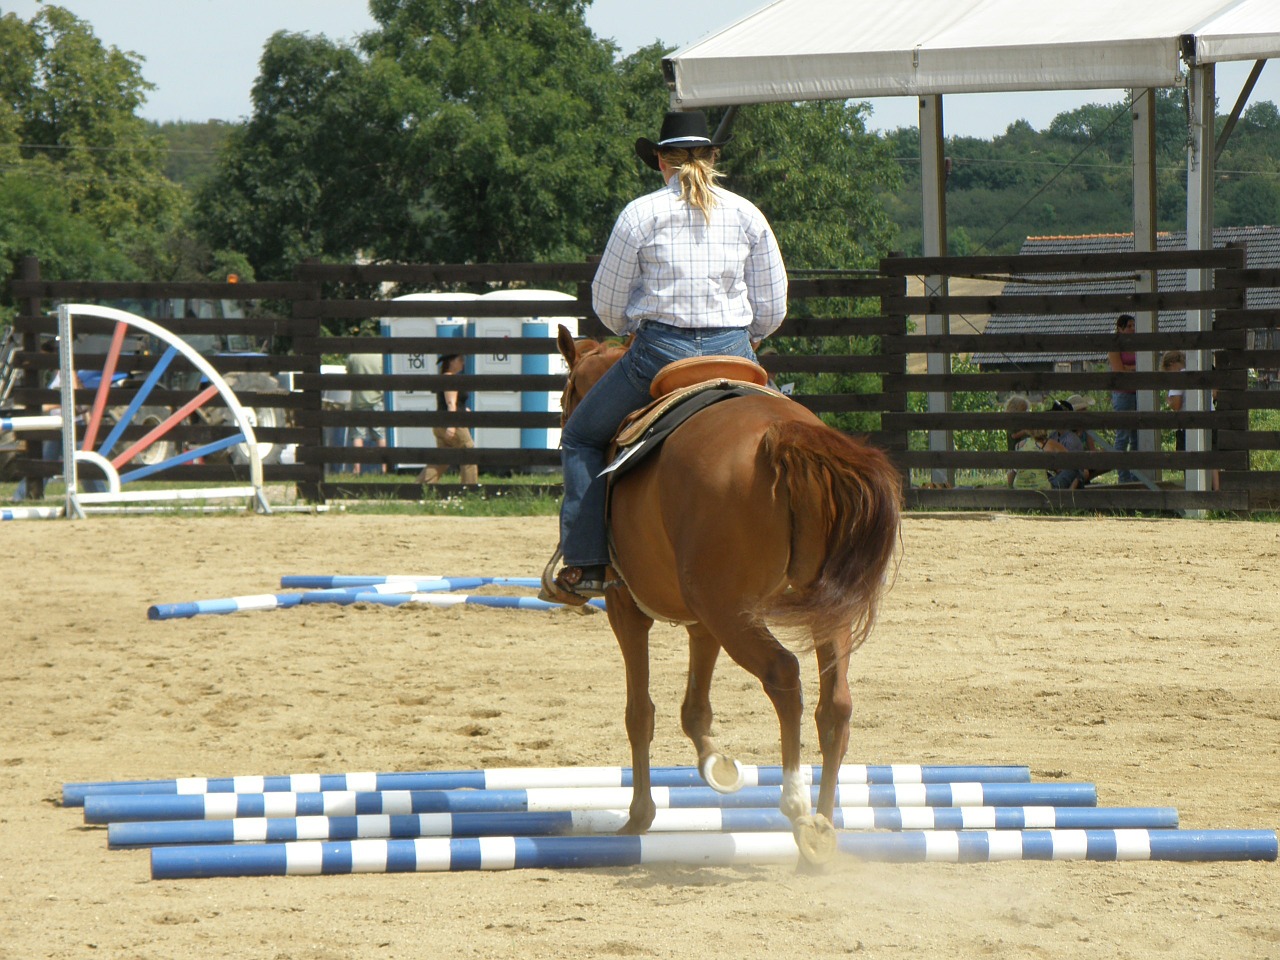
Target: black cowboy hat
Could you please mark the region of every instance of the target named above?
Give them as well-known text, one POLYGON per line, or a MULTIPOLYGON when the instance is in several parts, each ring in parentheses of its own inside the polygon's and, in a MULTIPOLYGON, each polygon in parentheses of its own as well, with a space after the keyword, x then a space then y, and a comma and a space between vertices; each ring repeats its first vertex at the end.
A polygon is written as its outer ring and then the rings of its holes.
POLYGON ((659 170, 657 154, 660 149, 673 148, 693 148, 704 146, 719 148, 728 143, 732 137, 717 142, 712 140, 709 133, 706 115, 703 111, 668 111, 665 115, 657 143, 643 137, 636 140, 635 149, 637 156, 652 169, 659 170))

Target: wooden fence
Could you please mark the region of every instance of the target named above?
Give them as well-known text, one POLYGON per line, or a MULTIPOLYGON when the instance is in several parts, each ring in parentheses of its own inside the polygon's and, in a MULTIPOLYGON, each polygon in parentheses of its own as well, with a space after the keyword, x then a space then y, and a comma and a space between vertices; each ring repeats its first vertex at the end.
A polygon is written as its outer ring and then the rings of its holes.
MULTIPOLYGON (((1240 250, 1087 257, 889 258, 877 274, 827 273, 792 277, 790 316, 778 333, 786 348, 760 358, 778 382, 819 383, 794 398, 820 414, 856 414, 870 441, 886 449, 902 469, 908 503, 912 508, 1183 511, 1271 509, 1277 497, 1277 474, 1250 469, 1251 451, 1277 450, 1276 432, 1249 429, 1250 411, 1280 407, 1280 391, 1247 390, 1250 368, 1279 366, 1271 352, 1248 350, 1245 330, 1276 326, 1277 311, 1244 310, 1245 290, 1280 285, 1276 271, 1245 270, 1240 250), (952 412, 950 399, 968 392, 1061 396, 1120 388, 1158 393, 1176 386, 1218 395, 1216 409, 1181 413, 1092 411, 1071 415, 1071 422, 1099 432, 1113 429, 1217 431, 1217 446, 1206 450, 1085 453, 1076 465, 1097 470, 1129 466, 1153 476, 1172 471, 1220 471, 1221 490, 1190 490, 1165 482, 1147 486, 1097 484, 1078 491, 1013 491, 999 480, 1005 469, 1062 455, 955 448, 957 431, 1006 431, 1011 419, 998 409, 952 412), (1062 314, 1084 310, 1100 313, 1198 309, 1213 310, 1212 329, 1130 335, 1126 349, 1204 351, 1217 362, 1183 374, 1025 371, 951 373, 948 357, 993 350, 1054 352, 1116 349, 1115 335, 1031 333, 1007 336, 908 332, 926 316, 965 312, 1062 314), (907 277, 930 277, 930 289, 946 290, 937 278, 960 276, 1022 276, 1066 271, 1082 274, 1213 269, 1213 287, 1202 292, 975 298, 907 295, 907 277), (941 372, 910 372, 909 357, 930 354, 941 372), (821 353, 842 337, 858 339, 859 351, 821 353)), ((220 373, 265 372, 291 382, 290 392, 239 395, 245 405, 286 410, 289 424, 259 429, 260 440, 290 447, 294 462, 267 464, 267 483, 296 483, 301 496, 315 500, 373 495, 417 499, 424 493, 408 472, 392 485, 333 469, 347 463, 378 471, 405 463, 479 464, 487 492, 506 490, 505 472, 547 472, 549 487, 557 487, 558 452, 544 445, 484 445, 473 451, 435 450, 430 445, 354 448, 339 439, 360 425, 399 429, 455 425, 525 437, 554 435, 560 416, 554 403, 453 414, 423 410, 355 411, 332 400, 349 390, 501 392, 546 398, 564 385, 554 366, 555 336, 356 336, 354 331, 397 318, 571 317, 584 337, 605 334, 590 308, 591 263, 475 265, 301 265, 290 282, 243 284, 42 281, 37 263, 28 262, 12 289, 22 308, 14 326, 22 338, 22 380, 10 399, 20 414, 58 400, 44 385, 58 361, 41 343, 55 332, 54 303, 184 298, 238 301, 250 308, 244 320, 164 320, 178 335, 245 333, 274 343, 269 355, 211 357, 220 373), (441 377, 423 359, 445 352, 536 360, 511 373, 441 377), (562 290, 564 301, 480 298, 467 300, 387 299, 383 291, 497 289, 562 290), (417 369, 376 376, 328 372, 324 361, 355 352, 415 358, 417 369)), ((243 480, 244 468, 230 462, 175 467, 163 475, 177 482, 243 480)), ((61 472, 61 464, 39 460, 40 434, 23 434, 31 440, 15 467, 35 483, 61 472)), ((191 422, 172 431, 172 439, 192 446, 224 435, 229 428, 191 422)), ((1019 427, 1059 426, 1063 414, 1033 413, 1019 419, 1019 427)), ((178 405, 190 394, 157 390, 149 402, 178 405)), ((127 404, 137 390, 111 389, 109 403, 127 404)), ((133 356, 133 370, 142 373, 154 366, 155 357, 133 356)), ((104 356, 77 354, 77 367, 103 362, 104 356)))

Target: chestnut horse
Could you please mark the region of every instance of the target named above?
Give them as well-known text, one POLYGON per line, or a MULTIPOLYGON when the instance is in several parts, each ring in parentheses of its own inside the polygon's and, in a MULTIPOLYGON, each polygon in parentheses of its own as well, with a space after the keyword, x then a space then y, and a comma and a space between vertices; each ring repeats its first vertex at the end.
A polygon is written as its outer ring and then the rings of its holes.
MULTIPOLYGON (((710 679, 721 649, 761 682, 779 718, 784 785, 780 809, 789 819, 805 863, 822 863, 835 853, 835 832, 831 824, 838 770, 846 753, 852 708, 847 676, 850 654, 869 634, 899 539, 901 477, 883 453, 827 426, 803 406, 781 395, 761 393, 719 401, 694 415, 667 438, 660 449, 613 483, 610 528, 613 565, 621 578, 606 589, 607 612, 625 663, 627 697, 625 723, 631 749, 634 787, 625 834, 646 832, 656 815, 650 780, 650 745, 654 730, 654 707, 649 695, 649 631, 656 619, 686 626, 689 638, 689 669, 681 716, 682 728, 694 745, 703 778, 715 789, 728 793, 742 786, 741 767, 719 751, 711 735, 710 679), (815 716, 822 756, 822 774, 816 817, 801 770, 802 687, 798 659, 775 638, 767 624, 807 630, 819 667, 819 697, 815 716)), ((574 338, 561 326, 557 342, 570 370, 562 402, 563 420, 625 349, 574 338)))

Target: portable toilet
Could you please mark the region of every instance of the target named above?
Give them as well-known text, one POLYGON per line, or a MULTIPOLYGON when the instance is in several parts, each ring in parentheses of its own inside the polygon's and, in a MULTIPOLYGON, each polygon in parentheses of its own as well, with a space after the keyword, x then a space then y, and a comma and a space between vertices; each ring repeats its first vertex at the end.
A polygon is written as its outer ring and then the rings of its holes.
MULTIPOLYGON (((351 389, 341 390, 330 389, 322 391, 322 402, 331 409, 336 408, 346 410, 351 407, 351 389)), ((347 440, 348 428, 340 426, 327 426, 322 429, 324 446, 331 448, 345 448, 348 444, 347 440)), ((321 364, 320 371, 322 375, 346 375, 347 368, 345 364, 321 364)), ((354 465, 342 463, 326 463, 323 470, 327 474, 347 473, 354 469, 354 465)))
MULTIPOLYGON (((579 320, 575 317, 539 315, 511 318, 508 322, 513 327, 518 324, 520 336, 527 338, 555 338, 558 325, 564 325, 573 336, 577 336, 579 320)), ((519 373, 526 375, 544 375, 568 372, 567 364, 558 353, 550 354, 521 354, 519 373)), ((484 295, 483 299, 503 300, 561 302, 574 302, 576 297, 558 291, 538 289, 496 290, 484 295)), ((523 449, 557 449, 560 441, 560 428, 522 428, 517 445, 523 449)), ((544 413, 559 409, 560 391, 522 391, 517 410, 544 413)))
MULTIPOLYGON (((426 317, 387 317, 380 321, 382 336, 410 338, 460 337, 465 333, 466 318, 450 316, 426 317)), ((437 354, 410 352, 406 353, 389 353, 385 355, 384 372, 395 375, 435 375, 438 371, 437 354)), ((387 391, 386 410, 400 412, 422 411, 435 412, 437 403, 435 391, 417 389, 387 391)), ((388 429, 388 447, 434 448, 436 444, 432 428, 425 426, 398 426, 388 429)), ((462 302, 477 299, 478 294, 464 293, 416 293, 395 297, 394 301, 462 302)), ((425 465, 419 458, 413 458, 418 462, 398 462, 396 468, 420 468, 425 465)))

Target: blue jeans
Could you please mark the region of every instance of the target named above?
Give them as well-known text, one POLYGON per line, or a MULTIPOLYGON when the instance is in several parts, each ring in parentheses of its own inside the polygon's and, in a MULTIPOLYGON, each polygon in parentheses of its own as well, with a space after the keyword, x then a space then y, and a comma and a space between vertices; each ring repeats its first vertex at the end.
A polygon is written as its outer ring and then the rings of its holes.
POLYGON ((598 476, 606 464, 606 449, 624 418, 650 402, 649 385, 661 368, 674 361, 698 355, 731 355, 756 360, 746 328, 723 328, 687 330, 653 322, 644 322, 628 351, 587 393, 564 426, 561 442, 564 494, 560 517, 561 548, 566 566, 586 566, 609 563, 609 557, 605 514, 607 477, 598 476))
MULTIPOLYGON (((1133 451, 1138 451, 1138 432, 1135 430, 1117 429, 1115 433, 1114 451, 1118 452, 1133 451)), ((1112 409, 1116 411, 1137 411, 1137 394, 1130 392, 1117 392, 1113 391, 1111 395, 1112 409)), ((1122 468, 1118 470, 1117 477, 1118 481, 1124 483, 1138 482, 1139 478, 1130 471, 1122 468)))

